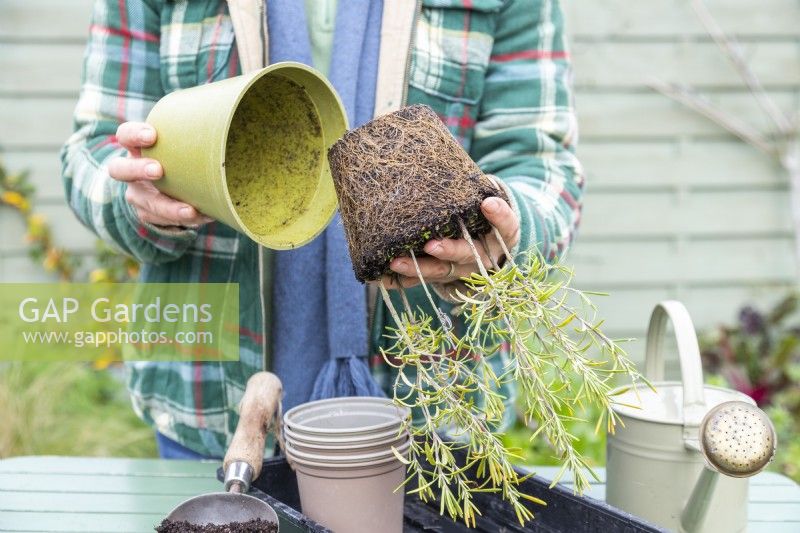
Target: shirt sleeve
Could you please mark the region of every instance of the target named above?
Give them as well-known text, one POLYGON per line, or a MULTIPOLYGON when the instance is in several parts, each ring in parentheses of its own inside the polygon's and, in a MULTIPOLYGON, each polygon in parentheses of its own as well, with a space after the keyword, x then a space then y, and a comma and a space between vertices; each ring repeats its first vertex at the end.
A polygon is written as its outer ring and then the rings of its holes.
POLYGON ((573 107, 571 89, 571 68, 565 41, 562 12, 558 0, 508 0, 500 13, 471 150, 471 154, 485 173, 497 176, 505 187, 521 223, 520 241, 512 252, 517 253, 536 248, 547 261, 555 261, 566 251, 574 237, 580 219, 582 194, 585 180, 582 168, 574 153, 577 136, 577 125, 573 107))
POLYGON ((141 221, 132 207, 125 199, 127 184, 111 179, 106 164, 114 157, 125 156, 127 152, 117 141, 115 134, 119 124, 128 121, 144 121, 151 108, 163 94, 160 73, 160 8, 157 2, 150 0, 130 0, 124 3, 113 0, 96 0, 84 59, 82 84, 79 100, 74 113, 74 131, 61 150, 62 178, 68 203, 81 222, 107 243, 142 262, 160 263, 178 259, 196 238, 197 232, 191 229, 158 227, 141 221))

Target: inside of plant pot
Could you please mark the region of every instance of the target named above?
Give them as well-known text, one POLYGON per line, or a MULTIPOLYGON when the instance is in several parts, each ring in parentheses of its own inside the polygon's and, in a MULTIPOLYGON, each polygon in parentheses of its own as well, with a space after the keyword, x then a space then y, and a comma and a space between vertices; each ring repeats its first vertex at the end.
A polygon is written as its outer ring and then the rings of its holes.
POLYGON ((243 95, 234 112, 227 136, 224 170, 229 199, 242 228, 255 240, 273 249, 290 249, 307 243, 323 230, 334 214, 337 202, 326 156, 328 147, 347 130, 347 121, 336 95, 328 85, 312 73, 301 69, 281 69, 280 74, 272 73, 258 78, 243 95))

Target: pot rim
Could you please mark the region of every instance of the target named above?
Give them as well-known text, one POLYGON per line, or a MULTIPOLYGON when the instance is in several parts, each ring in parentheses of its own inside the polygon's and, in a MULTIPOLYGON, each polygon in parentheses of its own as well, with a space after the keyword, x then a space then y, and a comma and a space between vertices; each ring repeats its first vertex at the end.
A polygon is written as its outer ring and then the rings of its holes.
MULTIPOLYGON (((284 449, 285 456, 292 462, 313 468, 339 470, 337 469, 352 470, 374 467, 388 463, 397 462, 399 466, 403 464, 392 451, 388 448, 388 455, 384 455, 375 459, 357 462, 335 461, 328 462, 322 461, 318 461, 297 456, 296 451, 287 445, 284 449)), ((396 448, 398 453, 402 456, 405 456, 411 445, 411 440, 396 448)))
MULTIPOLYGON (((283 423, 295 433, 317 435, 336 435, 340 436, 353 435, 362 435, 375 433, 395 427, 399 428, 410 415, 410 410, 398 407, 389 398, 367 397, 340 397, 305 403, 294 407, 285 413, 283 417, 283 423), (316 410, 323 410, 327 408, 334 408, 341 403, 342 414, 347 414, 346 408, 356 406, 373 406, 382 408, 371 413, 379 416, 384 415, 387 421, 365 426, 359 426, 351 428, 319 428, 292 421, 292 418, 304 414, 312 414, 316 410)), ((371 412, 367 410, 362 413, 367 414, 371 412)))
POLYGON ((410 440, 405 440, 397 446, 387 446, 382 450, 370 453, 352 454, 353 455, 339 454, 311 453, 299 450, 289 442, 284 443, 288 454, 289 450, 294 457, 302 460, 323 463, 340 464, 363 463, 368 463, 387 458, 396 458, 393 449, 402 454, 410 448, 410 440))
POLYGON ((384 440, 394 437, 400 438, 402 426, 396 429, 392 429, 377 433, 372 433, 361 435, 324 435, 299 433, 285 424, 283 428, 284 435, 288 435, 291 439, 309 445, 346 444, 359 444, 378 443, 384 440))
POLYGON ((284 438, 286 442, 291 444, 295 447, 311 448, 315 449, 336 451, 341 450, 352 450, 367 449, 403 441, 408 438, 408 432, 400 433, 393 431, 389 436, 376 440, 349 441, 343 440, 336 440, 329 442, 306 442, 295 437, 288 428, 284 428, 284 438))

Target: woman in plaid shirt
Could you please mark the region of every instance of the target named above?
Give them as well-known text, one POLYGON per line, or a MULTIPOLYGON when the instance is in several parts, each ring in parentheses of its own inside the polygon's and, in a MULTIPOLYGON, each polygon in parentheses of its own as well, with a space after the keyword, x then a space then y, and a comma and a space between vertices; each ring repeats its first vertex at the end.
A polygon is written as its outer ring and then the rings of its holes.
MULTIPOLYGON (((231 282, 240 284, 240 361, 216 363, 131 363, 129 387, 135 411, 156 429, 164 456, 222 456, 238 421, 236 410, 247 378, 257 371, 271 368, 269 263, 275 254, 184 203, 162 195, 152 184, 164 174, 159 162, 141 157, 140 149, 156 142, 156 132, 143 122, 154 103, 169 92, 230 77, 265 65, 268 45, 264 0, 96 0, 84 65, 83 86, 75 114, 75 131, 62 149, 63 177, 68 201, 79 219, 103 239, 142 263, 142 282, 231 282)), ((519 253, 535 247, 549 260, 554 260, 567 250, 579 221, 584 175, 573 151, 578 134, 571 101, 569 61, 558 0, 386 0, 383 9, 374 116, 408 104, 423 103, 432 107, 484 172, 499 178, 512 203, 489 197, 482 209, 519 253)), ((444 285, 472 271, 471 254, 462 240, 429 241, 422 269, 427 279, 444 285)), ((389 318, 372 290, 370 299, 371 353, 378 354, 389 318)), ((408 286, 417 279, 409 261, 399 258, 390 266, 408 286)), ((373 375, 385 388, 390 382, 389 369, 373 356, 373 375)), ((310 16, 311 45, 324 48, 324 27, 315 26, 310 16)), ((412 288, 412 304, 427 305, 412 288)), ((310 380, 319 369, 308 368, 310 380)), ((513 391, 508 390, 507 401, 513 403, 513 391)), ((494 363, 502 366, 504 353, 494 363)), ((488 252, 500 256, 494 246, 488 252)))

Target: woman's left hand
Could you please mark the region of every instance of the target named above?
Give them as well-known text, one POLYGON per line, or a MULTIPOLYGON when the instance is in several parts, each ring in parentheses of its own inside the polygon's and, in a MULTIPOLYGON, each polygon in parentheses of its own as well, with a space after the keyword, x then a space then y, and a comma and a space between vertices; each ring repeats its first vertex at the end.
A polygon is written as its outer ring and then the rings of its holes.
MULTIPOLYGON (((425 282, 438 283, 448 283, 470 275, 479 270, 473 252, 465 239, 444 239, 427 241, 423 249, 429 256, 416 258, 425 282)), ((490 197, 485 199, 481 205, 482 212, 486 218, 499 232, 509 250, 516 245, 520 236, 520 224, 517 216, 507 202, 497 197, 490 197)), ((382 280, 387 288, 396 288, 397 280, 405 287, 411 287, 420 283, 412 258, 399 256, 390 263, 390 269, 400 276, 385 275, 382 280)), ((486 236, 485 241, 489 250, 485 250, 480 241, 475 238, 474 243, 486 268, 492 269, 492 257, 496 263, 502 263, 504 253, 494 233, 490 232, 486 236)))

